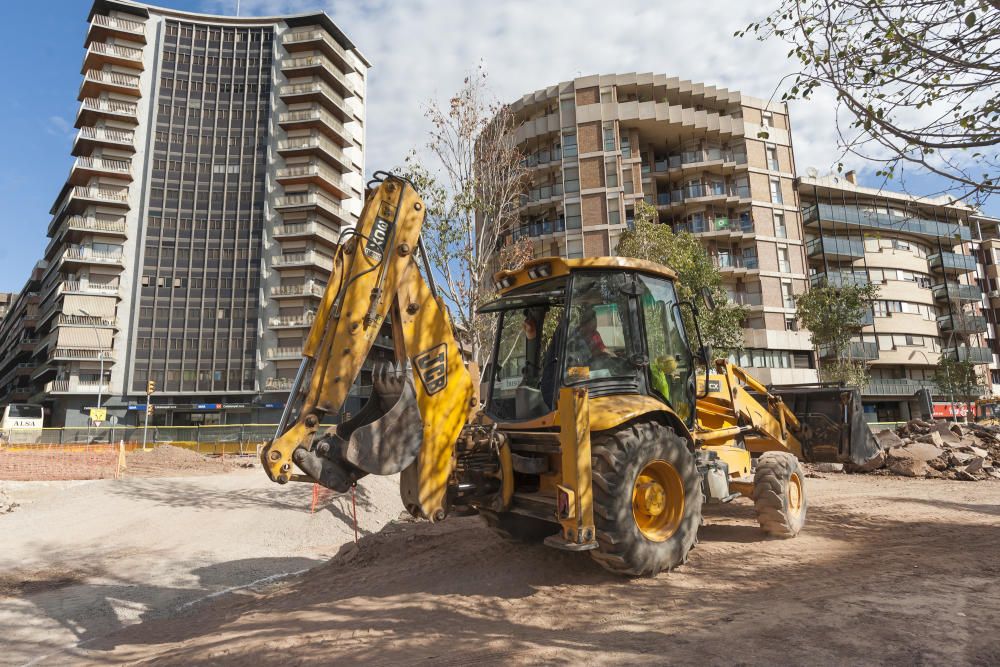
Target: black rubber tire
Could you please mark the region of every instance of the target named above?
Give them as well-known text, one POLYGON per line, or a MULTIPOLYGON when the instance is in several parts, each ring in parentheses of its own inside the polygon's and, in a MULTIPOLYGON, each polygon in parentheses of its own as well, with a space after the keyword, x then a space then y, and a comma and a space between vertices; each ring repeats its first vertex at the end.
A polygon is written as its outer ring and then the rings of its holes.
POLYGON ((653 420, 622 425, 618 430, 597 435, 592 438, 593 476, 593 494, 596 534, 599 547, 589 553, 601 566, 615 573, 636 576, 650 576, 683 564, 694 546, 702 519, 702 499, 701 478, 687 440, 676 434, 673 429, 653 420), (637 477, 646 465, 654 460, 662 460, 672 465, 679 475, 685 496, 684 510, 678 528, 671 537, 661 542, 650 540, 641 532, 633 514, 632 493, 637 477))
POLYGON ((799 462, 795 456, 786 452, 765 452, 758 459, 754 477, 753 498, 760 527, 766 533, 772 536, 786 538, 795 537, 804 525, 809 502, 805 492, 805 475, 799 462), (792 511, 788 489, 793 475, 797 475, 801 485, 801 510, 797 512, 792 511))
POLYGON ((508 512, 496 512, 480 509, 479 514, 487 526, 507 541, 527 543, 539 543, 549 536, 560 532, 560 524, 546 521, 536 518, 508 512))

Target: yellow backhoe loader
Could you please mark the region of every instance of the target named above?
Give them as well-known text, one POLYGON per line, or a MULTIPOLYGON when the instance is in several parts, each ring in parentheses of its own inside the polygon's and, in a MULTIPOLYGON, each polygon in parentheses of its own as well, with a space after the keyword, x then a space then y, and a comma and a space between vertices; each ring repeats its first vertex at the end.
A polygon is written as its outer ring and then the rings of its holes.
POLYGON ((587 551, 605 568, 626 575, 649 575, 684 563, 702 524, 702 503, 725 503, 744 496, 754 501, 762 529, 774 535, 795 536, 805 521, 807 502, 800 460, 865 460, 876 448, 862 421, 857 390, 818 386, 768 390, 741 369, 690 344, 682 313, 697 306, 678 301, 670 268, 628 258, 536 259, 517 271, 496 274, 498 298, 480 309, 496 317, 495 343, 481 386, 466 366, 445 306, 437 293, 419 236, 426 210, 418 193, 406 179, 380 172, 369 189, 358 225, 342 239, 329 283, 315 317, 276 437, 262 452, 262 463, 271 480, 316 482, 342 492, 366 474, 400 474, 402 502, 413 515, 438 522, 450 514, 479 514, 492 528, 516 540, 539 540, 560 550, 587 551), (338 414, 382 325, 389 320, 399 364, 376 368, 371 399, 357 415, 333 427, 320 426, 325 416, 338 414))

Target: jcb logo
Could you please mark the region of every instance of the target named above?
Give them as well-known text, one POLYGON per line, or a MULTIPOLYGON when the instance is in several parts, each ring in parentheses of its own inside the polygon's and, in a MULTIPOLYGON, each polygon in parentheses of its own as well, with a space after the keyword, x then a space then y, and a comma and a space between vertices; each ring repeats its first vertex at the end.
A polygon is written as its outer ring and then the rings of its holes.
POLYGON ((377 217, 364 250, 365 255, 374 261, 381 261, 384 253, 387 240, 390 223, 385 219, 381 217, 377 217))
POLYGON ((447 344, 440 344, 414 358, 414 366, 427 394, 433 395, 444 389, 447 384, 447 344))

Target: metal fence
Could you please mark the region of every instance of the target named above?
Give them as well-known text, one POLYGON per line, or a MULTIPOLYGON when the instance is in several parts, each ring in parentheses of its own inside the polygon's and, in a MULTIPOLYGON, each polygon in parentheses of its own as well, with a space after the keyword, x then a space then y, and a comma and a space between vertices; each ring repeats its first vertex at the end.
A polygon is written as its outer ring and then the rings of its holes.
MULTIPOLYGON (((238 424, 233 425, 179 426, 149 426, 147 433, 146 446, 169 445, 191 449, 203 454, 254 454, 258 447, 274 437, 277 424, 238 424)), ((17 449, 19 445, 86 445, 125 442, 130 449, 143 442, 143 428, 132 426, 109 426, 105 427, 78 427, 27 429, 13 429, 0 431, 0 448, 17 449)))

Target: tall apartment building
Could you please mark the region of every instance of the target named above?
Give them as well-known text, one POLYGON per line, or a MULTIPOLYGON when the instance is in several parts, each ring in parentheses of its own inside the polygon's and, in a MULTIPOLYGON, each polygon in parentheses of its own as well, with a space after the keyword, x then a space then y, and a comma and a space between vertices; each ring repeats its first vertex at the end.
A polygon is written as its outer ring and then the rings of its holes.
MULTIPOLYGON (((14 301, 27 312, 37 300, 36 319, 6 317, 4 329, 31 342, 31 355, 8 335, 0 367, 4 379, 22 378, 31 363, 28 392, 48 406, 52 425, 85 423, 99 390, 110 413, 126 423, 136 423, 148 379, 156 381, 157 420, 175 424, 276 418, 298 365, 302 342, 332 268, 332 258, 340 230, 355 223, 363 199, 364 100, 368 62, 324 12, 280 17, 224 17, 186 13, 123 0, 95 0, 87 25, 72 169, 51 210, 50 239, 37 279, 14 301)), ((12 385, 18 398, 25 395, 24 383, 12 385)))
POLYGON ((807 278, 800 209, 794 184, 795 168, 788 108, 735 92, 659 74, 589 75, 530 93, 511 104, 518 124, 516 136, 529 168, 533 184, 520 209, 521 225, 509 239, 531 238, 537 256, 552 254, 579 257, 613 254, 622 231, 632 223, 636 201, 643 199, 656 206, 660 222, 693 233, 702 241, 722 273, 731 299, 751 307, 745 330, 746 352, 740 361, 765 383, 785 384, 816 381, 815 361, 809 337, 796 326, 794 296, 806 290, 807 278))
MULTIPOLYGON (((982 269, 977 266, 976 250, 981 234, 970 223, 977 211, 948 197, 925 198, 859 186, 852 172, 843 176, 801 177, 796 184, 802 205, 812 285, 876 284, 880 291, 868 324, 852 344, 851 356, 870 362, 870 382, 861 395, 869 421, 903 421, 923 413, 918 391, 927 388, 940 416, 945 415, 948 399, 933 382, 935 366, 943 353, 980 364, 983 375, 995 359, 987 341, 988 324, 986 320, 982 269)), ((995 241, 983 241, 982 249, 993 248, 995 241)))
POLYGON ((991 217, 978 212, 970 216, 972 231, 972 246, 978 262, 978 281, 984 293, 983 306, 983 313, 987 321, 987 343, 993 356, 988 370, 987 397, 991 399, 985 412, 993 416, 1000 416, 1000 337, 1000 218, 991 217))

